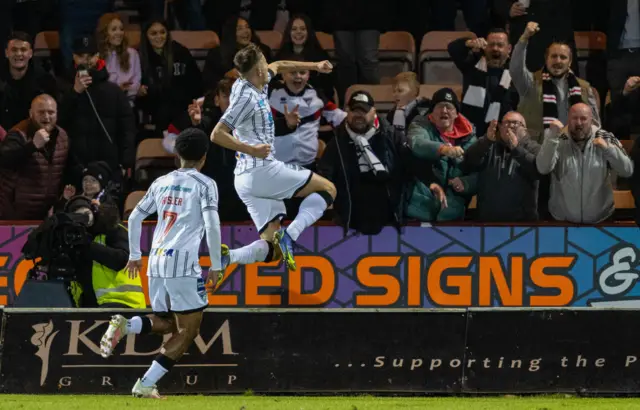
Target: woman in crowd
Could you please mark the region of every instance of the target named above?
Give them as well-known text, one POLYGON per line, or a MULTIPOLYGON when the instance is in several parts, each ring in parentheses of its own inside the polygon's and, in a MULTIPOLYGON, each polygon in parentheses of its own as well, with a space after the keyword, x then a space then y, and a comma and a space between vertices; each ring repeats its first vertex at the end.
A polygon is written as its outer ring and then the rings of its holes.
POLYGON ((122 90, 126 92, 129 97, 132 104, 139 90, 141 81, 141 74, 140 59, 138 53, 135 49, 128 46, 128 40, 125 33, 123 24, 118 14, 114 13, 107 13, 101 17, 98 23, 97 34, 98 47, 101 58, 105 60, 110 81, 120 86, 122 90))
POLYGON ((223 27, 221 34, 221 45, 211 50, 207 56, 203 72, 204 84, 206 90, 215 89, 219 81, 230 71, 234 69, 233 60, 236 52, 252 43, 257 45, 270 63, 272 52, 270 48, 262 43, 257 34, 252 28, 247 20, 241 17, 233 16, 227 20, 223 27))
POLYGON ((195 60, 188 49, 173 40, 165 22, 161 20, 151 20, 143 29, 140 47, 140 55, 142 70, 142 82, 138 94, 138 104, 143 110, 145 117, 144 123, 155 125, 154 137, 162 137, 162 131, 166 129, 170 123, 187 126, 191 123, 186 109, 192 100, 199 97, 202 91, 202 82, 201 73, 195 60))
MULTIPOLYGON (((328 53, 322 47, 318 39, 309 17, 303 14, 296 14, 289 21, 284 32, 282 42, 274 60, 320 61, 330 60, 328 53)), ((323 74, 313 71, 309 80, 310 84, 323 93, 326 98, 334 100, 334 87, 333 74, 323 74)))

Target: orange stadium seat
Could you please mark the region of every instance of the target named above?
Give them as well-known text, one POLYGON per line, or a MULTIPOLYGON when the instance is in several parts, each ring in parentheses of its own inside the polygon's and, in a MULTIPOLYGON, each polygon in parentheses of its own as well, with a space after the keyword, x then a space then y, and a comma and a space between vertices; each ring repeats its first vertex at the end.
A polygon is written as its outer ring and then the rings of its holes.
POLYGON ((265 45, 269 46, 274 53, 279 49, 282 39, 282 35, 280 32, 272 31, 257 31, 257 34, 260 39, 265 45))
POLYGON ((206 31, 172 31, 171 35, 174 40, 190 50, 191 53, 196 60, 201 70, 203 69, 207 54, 209 53, 210 49, 220 46, 220 41, 218 35, 212 31, 204 30, 206 31))
POLYGON ((459 100, 462 100, 462 84, 422 84, 420 87, 420 96, 425 97, 431 99, 431 98, 435 92, 442 88, 451 88, 456 94, 459 100))
POLYGON ((625 140, 620 140, 621 143, 623 147, 628 154, 630 154, 634 143, 634 140, 631 140, 627 139, 625 140))
POLYGON ((395 31, 383 33, 380 37, 379 51, 380 71, 380 77, 393 77, 401 72, 408 71, 413 71, 415 68, 415 56, 416 50, 415 41, 412 35, 407 32, 395 31))
POLYGON ((422 39, 419 56, 419 67, 421 82, 432 84, 462 84, 462 76, 455 66, 450 57, 447 48, 449 43, 454 40, 465 37, 476 38, 475 34, 471 32, 455 32, 433 31, 426 34, 422 39))
POLYGON ((362 90, 368 91, 374 99, 376 110, 381 114, 385 114, 394 108, 395 102, 392 92, 392 87, 389 85, 368 85, 356 84, 347 89, 345 97, 345 105, 347 100, 349 102, 350 97, 354 92, 362 90))
POLYGON ((170 172, 176 168, 176 157, 165 150, 162 144, 162 139, 152 138, 141 141, 137 148, 136 161, 135 170, 136 168, 135 176, 136 182, 143 186, 147 186, 155 179, 170 172))
POLYGON ((51 56, 51 50, 59 50, 60 46, 59 41, 59 35, 57 31, 44 31, 37 34, 34 41, 34 57, 46 58, 51 56))
POLYGON ((336 57, 335 52, 335 45, 333 36, 331 34, 323 32, 317 32, 316 35, 319 42, 321 46, 329 55, 331 60, 334 61, 336 57))
POLYGON ((614 205, 616 210, 635 209, 635 202, 632 194, 630 190, 614 190, 614 205))
POLYGON ((135 207, 145 195, 146 191, 132 191, 127 197, 125 202, 124 213, 124 220, 128 219, 128 218, 135 207))
POLYGON ((129 44, 130 47, 137 49, 139 48, 141 40, 141 32, 138 30, 128 30, 127 29, 126 34, 129 44))

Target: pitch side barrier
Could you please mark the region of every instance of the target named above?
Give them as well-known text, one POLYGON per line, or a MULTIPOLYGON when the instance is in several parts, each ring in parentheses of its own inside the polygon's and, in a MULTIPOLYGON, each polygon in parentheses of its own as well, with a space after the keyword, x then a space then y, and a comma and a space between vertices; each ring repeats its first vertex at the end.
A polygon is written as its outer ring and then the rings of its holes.
MULTIPOLYGON (((305 393, 410 393, 466 394, 579 392, 589 394, 622 393, 631 394, 640 392, 640 327, 640 311, 627 309, 577 308, 547 309, 470 309, 207 309, 201 331, 188 353, 160 383, 161 391, 168 394, 214 394, 243 392, 300 394, 305 393)), ((110 359, 102 359, 99 353, 99 341, 112 311, 75 309, 35 310, 6 308, 2 317, 2 353, 0 359, 0 391, 4 393, 109 394, 128 394, 136 379, 142 375, 161 346, 162 337, 149 335, 126 336, 110 359)))
MULTIPOLYGON (((296 259, 298 271, 286 271, 282 263, 258 264, 243 266, 231 265, 226 269, 221 287, 209 299, 210 306, 224 308, 288 308, 297 307, 320 308, 447 308, 492 307, 613 307, 640 308, 640 287, 636 271, 640 271, 640 230, 633 225, 615 224, 593 226, 555 225, 515 226, 477 226, 467 225, 407 226, 400 232, 390 226, 375 236, 358 235, 336 226, 315 226, 305 231, 297 242, 296 259)), ((0 226, 0 305, 12 306, 33 263, 24 259, 20 252, 33 225, 0 226)), ((245 225, 224 225, 222 229, 222 241, 235 248, 253 242, 258 236, 253 227, 245 225)), ((146 294, 146 266, 155 225, 144 224, 141 243, 143 254, 142 284, 146 294)), ((208 251, 203 243, 200 253, 200 264, 209 267, 208 251)), ((163 249, 166 255, 171 249, 163 249)))

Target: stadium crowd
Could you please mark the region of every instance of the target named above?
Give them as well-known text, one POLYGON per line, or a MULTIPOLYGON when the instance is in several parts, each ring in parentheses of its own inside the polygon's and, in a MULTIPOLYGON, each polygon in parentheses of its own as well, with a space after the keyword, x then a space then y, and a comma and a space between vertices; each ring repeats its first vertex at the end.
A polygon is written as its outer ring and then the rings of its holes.
MULTIPOLYGON (((640 148, 628 144, 637 128, 640 80, 640 4, 636 1, 464 0, 460 2, 469 33, 452 37, 446 48, 463 82, 435 88, 431 95, 423 95, 418 73, 399 70, 389 77, 381 75, 379 54, 381 32, 404 31, 419 41, 427 32, 455 30, 456 2, 411 0, 373 7, 363 0, 330 0, 319 2, 288 0, 195 0, 118 2, 118 7, 135 7, 140 25, 114 10, 114 1, 31 0, 1 2, 0 38, 4 54, 0 67, 0 220, 38 220, 65 208, 66 202, 79 191, 92 199, 117 205, 125 218, 131 192, 145 190, 154 178, 174 168, 173 143, 179 131, 196 126, 209 135, 228 106, 232 85, 239 75, 232 62, 235 52, 254 42, 269 60, 335 61, 335 71, 328 75, 303 70, 275 77, 268 88, 276 136, 275 158, 315 171, 335 183, 338 194, 332 210, 325 215, 343 227, 374 235, 387 225, 401 226, 409 222, 459 221, 470 217, 479 222, 530 222, 552 220, 589 225, 614 219, 617 190, 632 188, 634 199, 640 195, 640 177, 634 177, 634 160, 640 156, 640 148), (574 31, 606 32, 606 53, 579 70, 574 31), (54 21, 59 21, 59 51, 45 57, 35 56, 37 33, 56 28, 54 21), (214 48, 193 50, 175 34, 178 26, 198 37, 217 33, 214 48), (393 108, 382 110, 372 90, 380 83, 393 95, 393 108), (336 54, 331 56, 319 40, 325 32, 332 35, 336 54), (282 33, 281 42, 270 49, 264 30, 282 33)), ((235 153, 212 143, 202 172, 215 180, 220 191, 220 218, 227 222, 250 219, 234 188, 235 153)), ((288 200, 288 213, 296 215, 299 200, 288 200)))

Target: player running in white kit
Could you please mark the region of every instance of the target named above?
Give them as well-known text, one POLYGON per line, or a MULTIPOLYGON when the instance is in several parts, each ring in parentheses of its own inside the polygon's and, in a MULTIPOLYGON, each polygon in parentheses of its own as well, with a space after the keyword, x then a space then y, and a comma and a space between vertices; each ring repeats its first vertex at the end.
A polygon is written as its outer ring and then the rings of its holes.
POLYGON ((141 268, 140 242, 142 221, 154 212, 158 213, 158 223, 155 229, 148 264, 149 293, 153 314, 146 316, 136 316, 128 320, 119 314, 113 317, 106 332, 101 341, 101 356, 108 358, 120 340, 128 333, 144 333, 173 334, 142 378, 138 380, 132 390, 134 397, 161 398, 156 387, 157 381, 168 372, 186 351, 199 332, 203 311, 208 305, 208 295, 199 262, 199 249, 205 232, 210 255, 211 264, 207 285, 215 285, 222 276, 221 252, 226 253, 226 248, 221 250, 220 220, 218 214, 218 190, 215 182, 199 172, 204 163, 209 143, 207 135, 199 129, 189 128, 181 133, 176 139, 175 150, 180 159, 181 168, 155 180, 144 197, 137 205, 129 219, 130 260, 128 264, 129 274, 135 277, 141 268))
POLYGON ((333 202, 336 196, 335 186, 328 180, 306 169, 276 160, 274 156, 274 122, 269 102, 267 86, 273 75, 289 71, 314 70, 324 73, 331 73, 332 63, 325 61, 316 63, 285 61, 268 64, 260 49, 254 45, 249 45, 235 55, 234 64, 241 76, 233 85, 228 108, 213 131, 211 139, 214 143, 237 152, 237 163, 235 171, 235 188, 240 198, 246 205, 250 215, 260 234, 262 239, 241 249, 230 250, 230 259, 225 261, 224 267, 229 263, 247 264, 256 262, 276 260, 281 256, 290 270, 296 269, 293 253, 293 244, 304 230, 321 218, 324 212, 333 202), (298 214, 286 229, 282 229, 280 224, 287 211, 283 200, 293 197, 304 197, 298 214))

